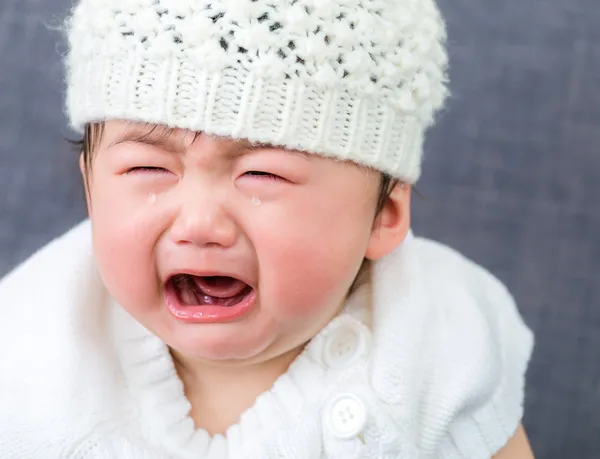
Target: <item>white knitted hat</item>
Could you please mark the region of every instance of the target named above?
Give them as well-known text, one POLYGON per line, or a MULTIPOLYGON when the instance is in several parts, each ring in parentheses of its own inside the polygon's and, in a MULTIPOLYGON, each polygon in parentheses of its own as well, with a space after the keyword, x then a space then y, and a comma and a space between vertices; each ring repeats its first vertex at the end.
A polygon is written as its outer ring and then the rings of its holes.
POLYGON ((86 123, 115 119, 135 120, 288 147, 367 165, 412 183, 420 175, 423 135, 446 96, 445 26, 434 0, 79 0, 67 24, 70 48, 67 58, 67 107, 72 127, 81 132, 86 123))

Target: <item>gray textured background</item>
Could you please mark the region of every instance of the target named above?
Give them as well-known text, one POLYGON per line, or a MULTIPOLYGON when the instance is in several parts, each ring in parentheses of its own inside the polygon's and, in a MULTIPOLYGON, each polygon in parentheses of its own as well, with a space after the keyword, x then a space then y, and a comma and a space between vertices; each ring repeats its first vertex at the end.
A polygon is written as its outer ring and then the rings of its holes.
MULTIPOLYGON (((537 332, 537 345, 529 373, 525 423, 538 458, 600 459, 600 151, 600 0, 439 0, 449 23, 453 97, 427 142, 425 172, 419 188, 426 198, 415 203, 415 226, 418 232, 448 243, 493 270, 513 292, 529 325, 537 332)), ((76 153, 65 143, 66 131, 61 99, 62 79, 59 55, 65 48, 56 44, 60 36, 49 27, 57 24, 71 0, 0 0, 0 274, 84 217, 81 185, 77 174, 76 153)))

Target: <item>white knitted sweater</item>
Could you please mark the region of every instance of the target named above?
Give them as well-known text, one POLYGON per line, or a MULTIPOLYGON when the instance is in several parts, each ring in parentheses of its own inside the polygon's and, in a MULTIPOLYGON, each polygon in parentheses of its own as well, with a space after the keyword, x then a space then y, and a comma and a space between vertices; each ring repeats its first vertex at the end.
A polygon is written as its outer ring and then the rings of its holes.
POLYGON ((89 223, 83 223, 39 252, 0 283, 0 458, 5 459, 169 459, 233 458, 238 459, 306 459, 489 458, 508 442, 522 418, 524 375, 532 346, 532 335, 521 320, 509 293, 490 274, 443 245, 411 237, 395 252, 375 265, 372 283, 351 297, 344 311, 311 341, 286 373, 222 436, 209 437, 204 430, 195 430, 189 414, 190 407, 166 346, 112 302, 95 270, 89 223))

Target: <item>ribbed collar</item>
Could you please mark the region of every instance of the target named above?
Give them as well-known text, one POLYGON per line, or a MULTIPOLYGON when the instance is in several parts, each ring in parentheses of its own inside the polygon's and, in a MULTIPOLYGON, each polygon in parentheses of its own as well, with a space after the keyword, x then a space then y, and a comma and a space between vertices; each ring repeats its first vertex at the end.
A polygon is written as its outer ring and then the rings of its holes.
POLYGON ((196 429, 190 415, 191 405, 185 395, 183 384, 177 373, 169 350, 163 341, 142 326, 115 304, 113 323, 118 351, 129 390, 138 403, 142 430, 147 441, 177 457, 235 459, 283 457, 320 457, 322 432, 319 421, 323 400, 333 381, 346 378, 353 372, 360 371, 364 373, 369 356, 366 352, 353 368, 345 368, 344 373, 326 368, 322 354, 323 344, 330 332, 350 322, 352 326, 362 327, 365 334, 371 335, 365 324, 370 302, 371 287, 369 282, 356 290, 348 300, 342 312, 308 343, 303 351, 292 363, 286 373, 279 377, 270 389, 259 396, 254 405, 243 413, 239 422, 231 426, 224 435, 211 436, 203 429, 196 429))

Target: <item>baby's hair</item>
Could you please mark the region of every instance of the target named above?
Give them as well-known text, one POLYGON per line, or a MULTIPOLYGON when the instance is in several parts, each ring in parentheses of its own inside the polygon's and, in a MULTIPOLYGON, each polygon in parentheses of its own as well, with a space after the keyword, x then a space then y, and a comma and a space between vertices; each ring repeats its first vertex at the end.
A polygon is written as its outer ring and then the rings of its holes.
MULTIPOLYGON (((97 149, 102 137, 104 128, 104 123, 100 122, 98 123, 90 123, 85 126, 83 137, 81 140, 73 142, 80 148, 80 151, 83 156, 84 176, 84 185, 88 189, 88 175, 92 168, 94 154, 97 149)), ((375 216, 379 216, 384 207, 386 202, 394 188, 401 181, 385 173, 381 173, 381 178, 375 216)), ((169 128, 165 128, 165 134, 171 131, 169 128)), ((155 127, 150 133, 154 131, 155 127)))

